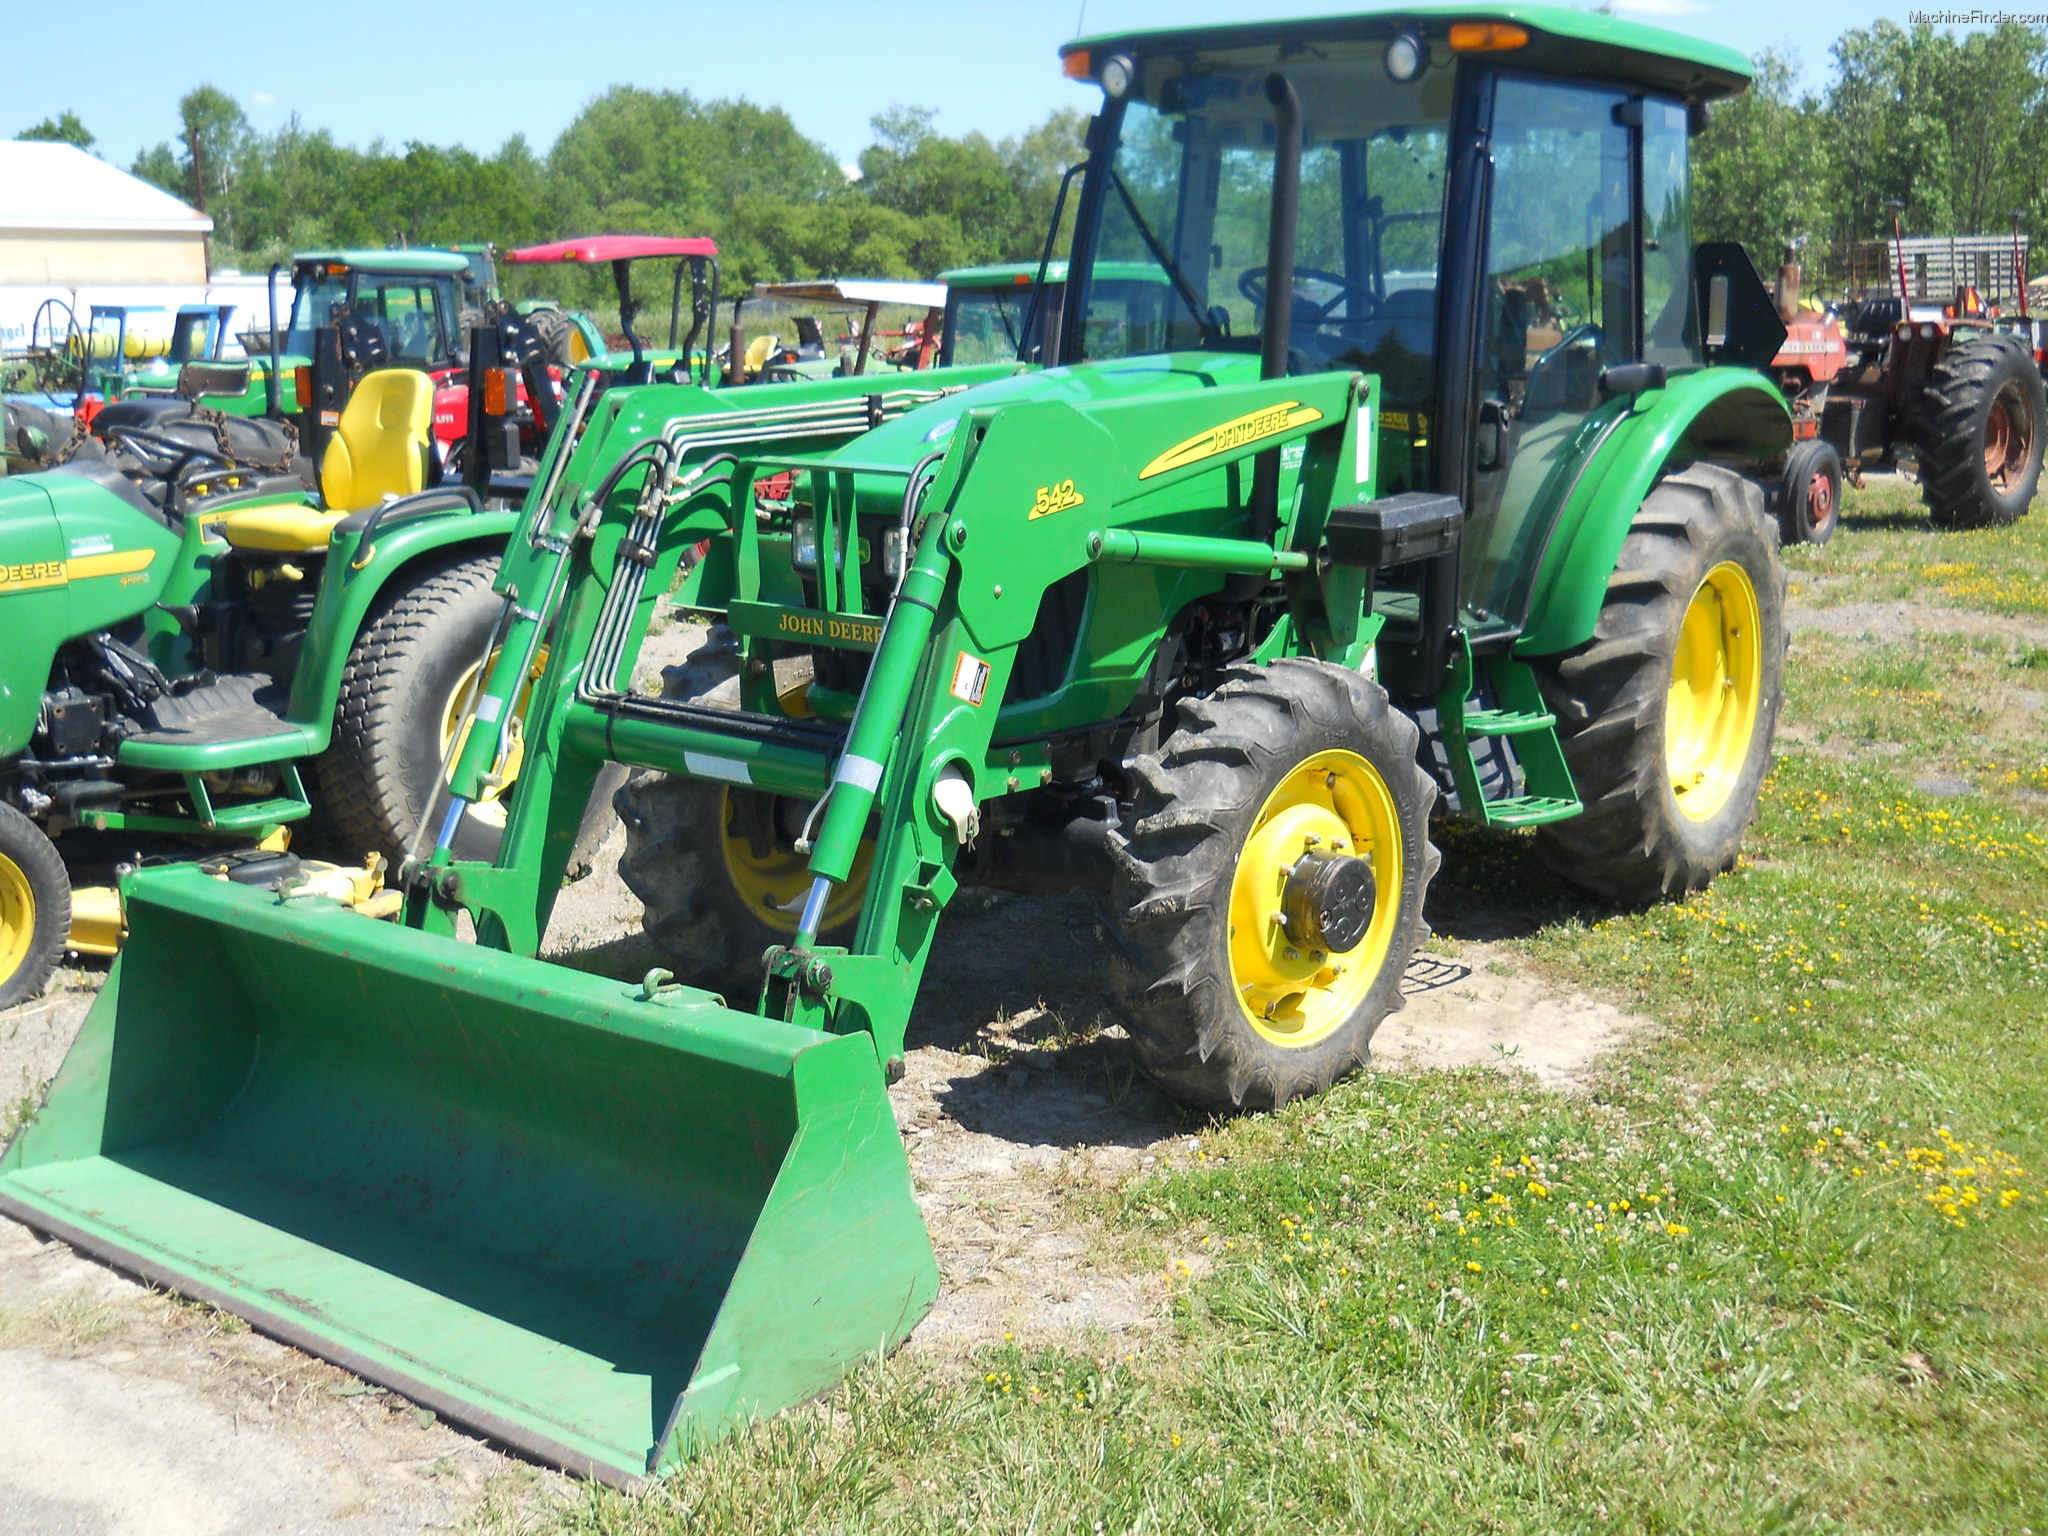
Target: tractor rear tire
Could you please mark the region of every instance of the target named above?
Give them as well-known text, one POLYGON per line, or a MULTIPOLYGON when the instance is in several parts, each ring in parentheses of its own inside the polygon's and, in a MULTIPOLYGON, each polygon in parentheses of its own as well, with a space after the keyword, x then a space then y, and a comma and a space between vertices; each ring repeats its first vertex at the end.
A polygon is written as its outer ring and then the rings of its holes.
POLYGON ((69 875, 60 856, 44 831, 14 807, 0 804, 0 1010, 34 997, 48 981, 65 949, 71 920, 69 875))
POLYGON ((540 342, 546 363, 567 368, 570 363, 570 351, 573 326, 567 314, 556 308, 538 308, 519 316, 520 320, 529 327, 540 342))
POLYGON ((1932 524, 1945 530, 2009 525, 2027 513, 2041 477, 2048 400, 2040 368, 2018 339, 2000 334, 1983 334, 1955 344, 1932 370, 1920 401, 1915 438, 1922 493, 1932 524))
POLYGON ((1814 438, 1795 444, 1788 455, 1778 488, 1777 507, 1782 543, 1823 545, 1831 539, 1840 523, 1845 472, 1839 453, 1826 439, 1814 438))
MULTIPOLYGON (((332 744, 318 762, 318 779, 340 853, 351 863, 375 849, 396 865, 410 853, 423 816, 446 805, 441 776, 450 706, 459 703, 498 619, 503 602, 492 590, 498 557, 464 556, 407 576, 398 590, 384 594, 353 645, 341 680, 332 744)), ((461 859, 492 859, 502 839, 502 826, 474 813, 465 816, 452 850, 461 859)))
MULTIPOLYGON (((795 934, 795 905, 809 882, 805 859, 795 852, 793 821, 799 823, 809 806, 734 785, 638 771, 617 790, 612 802, 625 828, 625 848, 618 865, 621 878, 643 905, 643 931, 674 963, 678 980, 719 992, 740 1006, 752 1005, 763 980, 763 953, 771 946, 788 943, 795 934)), ((739 710, 738 654, 729 628, 717 624, 682 662, 662 670, 662 695, 715 708, 739 710)), ((856 877, 834 893, 819 943, 850 944, 865 894, 864 860, 856 864, 856 877)))
POLYGON ((1769 766, 1785 659, 1784 573, 1775 524, 1764 515, 1759 487, 1728 469, 1701 464, 1663 478, 1638 510, 1609 581, 1593 639, 1575 649, 1534 663, 1584 809, 1579 816, 1543 827, 1539 845, 1551 867, 1595 894, 1630 905, 1701 889, 1735 862, 1769 766))
POLYGON ((1126 830, 1112 837, 1113 901, 1104 927, 1111 951, 1111 1002, 1129 1031, 1138 1066, 1162 1090, 1193 1105, 1265 1110, 1322 1090, 1367 1061, 1370 1041, 1384 1017, 1402 1007, 1401 979, 1423 933, 1422 902, 1440 861, 1427 830, 1436 787, 1418 762, 1419 731, 1374 682, 1343 668, 1301 658, 1232 668, 1214 693, 1178 704, 1176 729, 1157 751, 1136 760, 1137 803, 1126 830))
MULTIPOLYGON (((643 905, 643 932, 673 963, 677 980, 719 993, 736 1006, 751 1007, 762 985, 764 952, 794 938, 797 910, 809 881, 805 858, 795 853, 791 821, 800 822, 809 804, 725 783, 643 772, 630 778, 613 799, 627 835, 619 866, 620 878, 643 905), (762 885, 774 885, 775 904, 763 900, 762 885), (740 880, 747 879, 753 890, 741 891, 740 880)), ((866 886, 863 878, 838 888, 817 942, 830 945, 851 944, 866 886)))

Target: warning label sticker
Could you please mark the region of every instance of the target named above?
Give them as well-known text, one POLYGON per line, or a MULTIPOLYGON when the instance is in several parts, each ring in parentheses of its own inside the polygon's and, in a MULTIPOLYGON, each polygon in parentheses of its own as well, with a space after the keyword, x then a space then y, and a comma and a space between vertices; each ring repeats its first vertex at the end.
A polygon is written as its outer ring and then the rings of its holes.
POLYGON ((977 707, 981 705, 985 696, 991 669, 988 663, 963 651, 958 654, 950 693, 956 698, 977 707))

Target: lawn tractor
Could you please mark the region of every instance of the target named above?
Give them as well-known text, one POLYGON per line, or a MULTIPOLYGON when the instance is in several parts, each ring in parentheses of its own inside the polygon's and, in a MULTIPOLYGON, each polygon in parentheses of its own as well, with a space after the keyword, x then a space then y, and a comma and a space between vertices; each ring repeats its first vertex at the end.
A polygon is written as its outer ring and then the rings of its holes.
POLYGON ((1191 1105, 1258 1109, 1319 1091, 1362 1064, 1422 933, 1434 810, 1538 834, 1558 868, 1624 902, 1699 889, 1735 860, 1769 761, 1784 657, 1783 568, 1751 467, 1786 449, 1790 414, 1761 369, 1784 339, 1771 298, 1740 249, 1689 242, 1687 140, 1705 102, 1743 89, 1750 67, 1736 51, 1585 10, 1479 6, 1107 35, 1068 45, 1065 72, 1101 87, 1051 352, 1029 359, 736 390, 578 378, 498 571, 499 620, 466 658, 488 681, 455 730, 450 802, 402 873, 403 922, 175 867, 127 879, 131 939, 45 1100, 0 1160, 0 1209, 158 1283, 209 1301, 535 1457, 627 1482, 827 1387, 914 1327, 940 1285, 887 1095, 936 928, 962 885, 1099 893, 1113 1006, 1144 1072, 1191 1105), (644 772, 622 792, 627 871, 672 962, 627 982, 535 959, 594 784, 614 764, 644 772), (672 601, 716 622, 712 655, 674 690, 650 692, 635 672, 643 636, 672 601), (506 817, 492 857, 463 851, 480 807, 506 817))
MULTIPOLYGON (((1803 316, 1794 322, 1792 339, 1770 369, 1793 400, 1799 440, 1783 466, 1779 508, 1787 539, 1824 542, 1836 525, 1843 474, 1858 482, 1864 467, 1892 467, 1902 447, 1911 447, 1930 520, 1937 528, 1964 529, 2010 524, 2028 512, 2040 480, 2048 425, 2042 330, 2026 313, 2024 274, 2015 258, 2015 287, 2021 296, 2018 317, 1995 314, 1974 285, 1962 284, 1946 301, 1916 302, 1905 256, 1897 204, 1892 205, 1897 292, 1863 299, 1846 310, 1838 332, 1826 319, 1803 316)), ((1796 293, 1797 268, 1787 266, 1796 293)))
MULTIPOLYGON (((66 948, 107 955, 119 945, 122 912, 112 889, 72 885, 56 842, 164 846, 268 842, 308 813, 316 780, 334 842, 349 858, 401 856, 441 773, 457 707, 479 672, 479 647, 497 613, 489 584, 514 515, 481 511, 471 492, 428 489, 431 381, 417 370, 378 370, 357 387, 325 449, 324 500, 306 492, 288 425, 215 413, 120 420, 132 402, 116 402, 59 468, 0 479, 0 874, 0 1007, 34 994, 66 948)), ((188 390, 206 387, 205 369, 188 365, 188 390)))

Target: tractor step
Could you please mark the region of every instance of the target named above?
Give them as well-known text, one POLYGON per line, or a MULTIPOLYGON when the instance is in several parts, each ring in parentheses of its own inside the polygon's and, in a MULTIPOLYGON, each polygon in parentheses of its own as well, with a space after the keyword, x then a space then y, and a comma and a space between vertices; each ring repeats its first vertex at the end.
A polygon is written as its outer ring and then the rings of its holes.
POLYGON ((1556 719, 1553 714, 1524 712, 1508 709, 1483 708, 1465 711, 1462 724, 1468 736, 1514 736, 1555 729, 1556 719))
POLYGON ((1578 814, 1582 808, 1580 801, 1532 795, 1524 795, 1484 803, 1485 824, 1513 828, 1539 825, 1568 819, 1578 814))
POLYGON ((1469 639, 1461 633, 1453 647, 1447 680, 1437 702, 1443 748, 1462 813, 1486 826, 1529 827, 1568 819, 1582 810, 1556 731, 1557 717, 1546 707, 1535 676, 1527 665, 1502 652, 1475 656, 1469 639), (1473 750, 1474 739, 1513 738, 1513 769, 1503 770, 1494 798, 1488 798, 1473 750))

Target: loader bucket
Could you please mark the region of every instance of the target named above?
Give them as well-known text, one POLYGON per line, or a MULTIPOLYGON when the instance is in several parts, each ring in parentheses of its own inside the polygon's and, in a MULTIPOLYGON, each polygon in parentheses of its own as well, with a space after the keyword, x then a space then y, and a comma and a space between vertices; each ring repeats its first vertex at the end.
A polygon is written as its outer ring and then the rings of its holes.
POLYGON ((673 1464, 736 1426, 807 1399, 906 1335, 936 1297, 937 1271, 872 1043, 733 1011, 708 994, 679 990, 645 1001, 638 988, 217 880, 186 867, 137 875, 127 891, 131 936, 45 1101, 0 1159, 0 1210, 145 1278, 206 1301, 536 1458, 615 1483, 673 1464))

